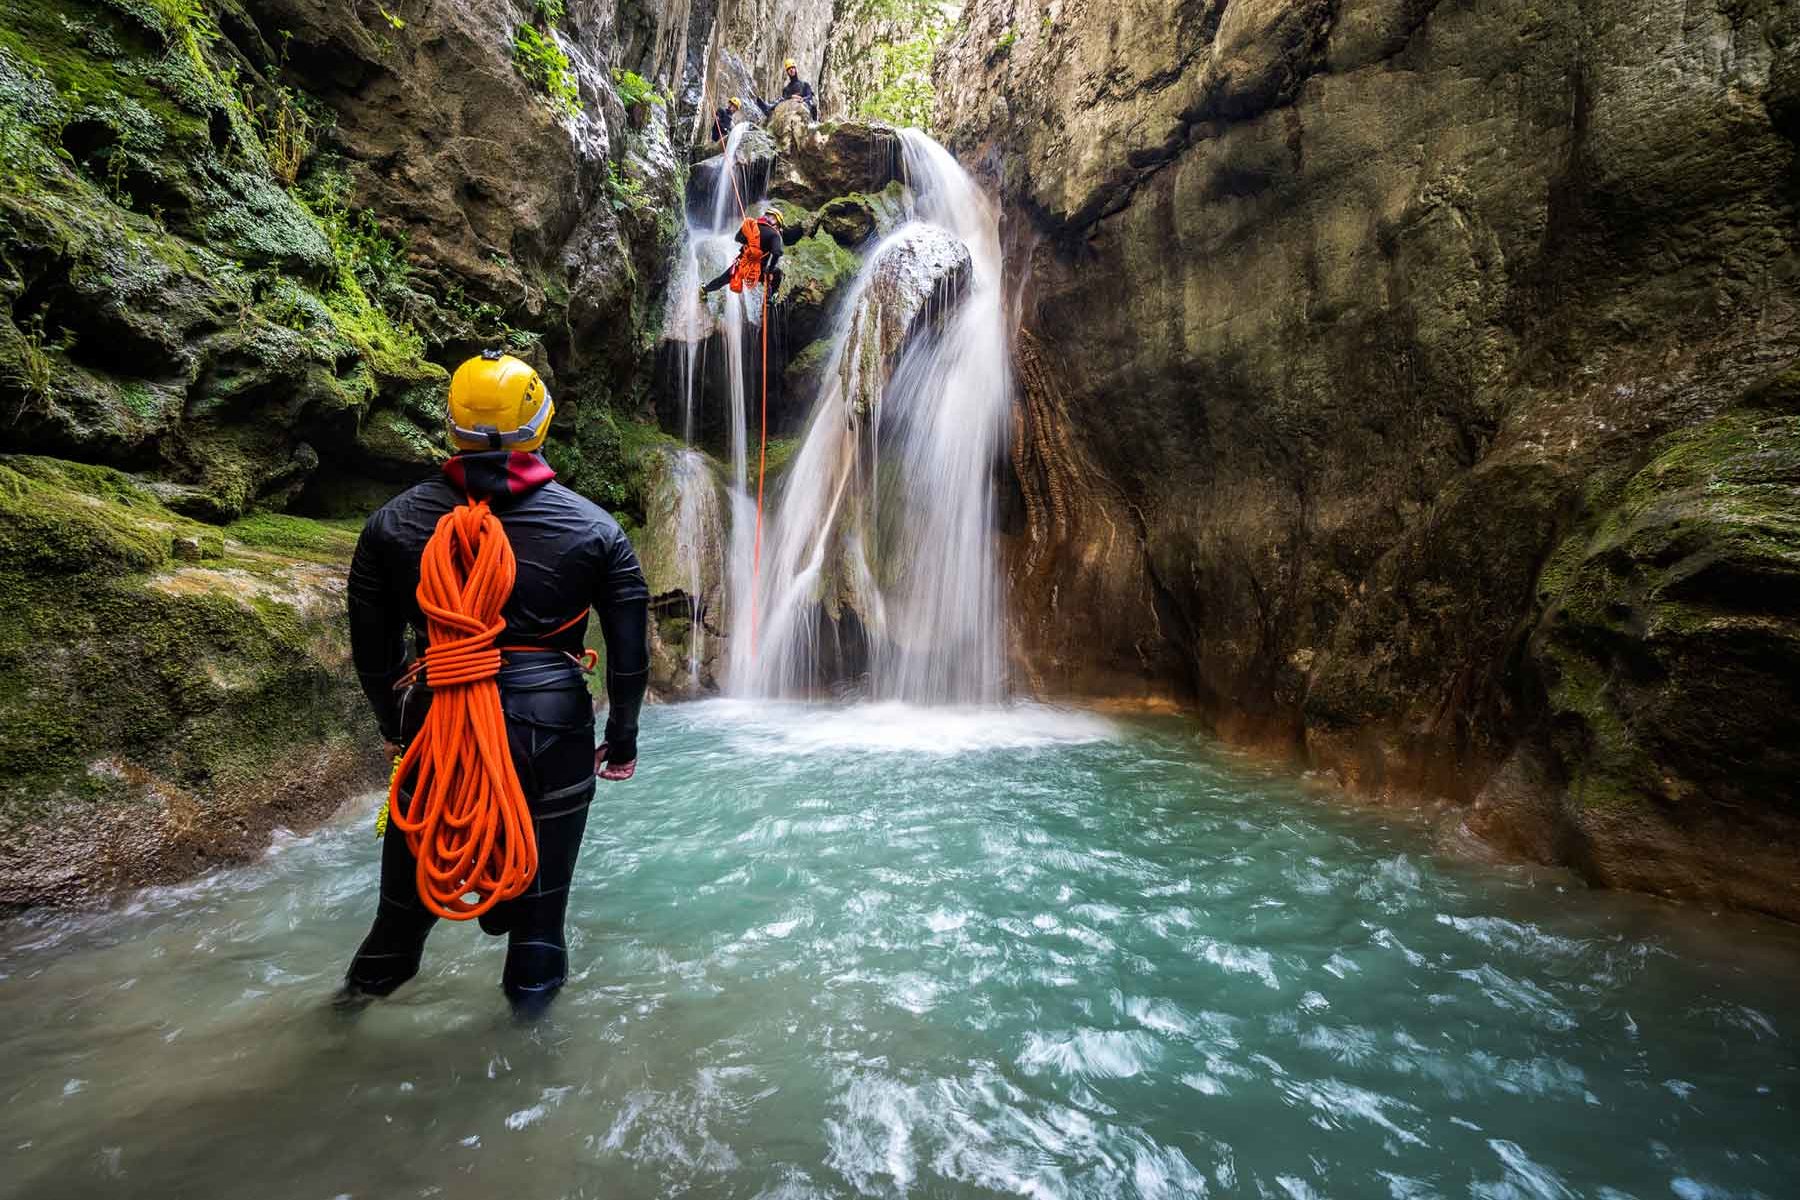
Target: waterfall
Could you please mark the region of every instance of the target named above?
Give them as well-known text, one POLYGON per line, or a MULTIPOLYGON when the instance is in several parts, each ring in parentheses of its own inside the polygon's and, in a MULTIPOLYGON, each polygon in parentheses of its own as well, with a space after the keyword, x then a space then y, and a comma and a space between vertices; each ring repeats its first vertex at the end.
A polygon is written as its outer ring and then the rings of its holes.
POLYGON ((731 582, 749 575, 754 506, 748 499, 748 402, 744 345, 746 329, 761 318, 760 297, 722 290, 711 303, 700 300, 698 286, 722 270, 735 256, 738 248, 733 238, 740 216, 739 197, 751 205, 761 197, 748 194, 748 182, 738 165, 740 147, 751 126, 739 123, 730 132, 710 195, 689 210, 669 301, 664 335, 680 343, 680 378, 684 450, 673 457, 670 473, 675 527, 672 552, 688 596, 692 630, 688 653, 689 678, 696 689, 701 685, 707 597, 723 592, 733 628, 748 606, 747 589, 731 582), (723 347, 730 435, 729 522, 721 521, 718 481, 695 444, 704 370, 703 351, 714 333, 723 347), (744 514, 745 503, 751 503, 749 519, 744 514))
POLYGON ((762 561, 752 581, 734 554, 733 595, 752 596, 753 612, 735 601, 729 676, 732 690, 744 695, 802 695, 824 685, 867 678, 862 688, 870 697, 934 703, 992 703, 1004 694, 1003 636, 992 480, 1009 409, 1009 377, 996 210, 950 153, 922 133, 902 131, 911 218, 872 250, 836 320, 825 379, 802 445, 765 520, 762 561))

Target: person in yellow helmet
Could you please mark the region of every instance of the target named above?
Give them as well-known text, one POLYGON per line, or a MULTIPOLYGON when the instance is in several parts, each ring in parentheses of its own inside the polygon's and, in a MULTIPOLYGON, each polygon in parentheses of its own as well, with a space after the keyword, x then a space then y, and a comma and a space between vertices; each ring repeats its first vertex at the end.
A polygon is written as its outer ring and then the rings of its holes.
POLYGON ((726 104, 715 111, 714 135, 716 141, 725 141, 743 104, 738 97, 734 96, 729 98, 726 104))
MULTIPOLYGON (((497 686, 511 755, 533 822, 538 850, 538 873, 523 893, 480 916, 483 930, 510 938, 501 985, 518 1012, 538 1012, 563 983, 568 969, 563 927, 568 893, 596 779, 628 780, 636 768, 639 711, 647 683, 647 585, 632 545, 612 515, 560 483, 540 451, 556 409, 543 380, 529 364, 496 350, 462 363, 448 386, 447 430, 454 452, 437 474, 402 493, 367 519, 349 572, 348 603, 353 659, 389 754, 397 757, 422 726, 432 701, 429 670, 411 684, 428 642, 418 596, 423 548, 447 513, 468 501, 486 501, 516 556, 516 579, 504 606, 497 686), (595 749, 595 713, 579 663, 590 609, 597 614, 605 647, 608 718, 599 751, 595 749)), ((379 903, 373 925, 346 972, 344 1002, 389 994, 418 971, 426 939, 437 919, 418 895, 416 860, 397 824, 389 823, 383 844, 379 903)))
POLYGON ((767 117, 779 104, 788 100, 796 99, 804 103, 812 120, 817 120, 816 97, 811 84, 800 78, 795 60, 786 58, 783 65, 785 83, 776 101, 766 102, 758 99, 758 103, 767 117))
POLYGON ((710 293, 728 285, 732 291, 741 293, 745 288, 766 284, 766 295, 772 299, 778 295, 782 280, 780 265, 784 252, 781 214, 772 207, 756 218, 744 218, 734 238, 741 248, 736 259, 716 278, 700 287, 699 298, 703 304, 710 293))

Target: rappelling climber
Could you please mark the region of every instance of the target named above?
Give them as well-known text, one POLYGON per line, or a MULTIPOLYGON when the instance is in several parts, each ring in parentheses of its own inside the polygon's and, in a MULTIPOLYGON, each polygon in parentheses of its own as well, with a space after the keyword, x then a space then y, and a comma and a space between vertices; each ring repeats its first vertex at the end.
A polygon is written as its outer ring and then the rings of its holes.
POLYGON ((792 99, 799 99, 804 103, 812 120, 818 120, 815 94, 811 84, 799 78, 797 66, 792 57, 784 60, 785 83, 777 99, 771 102, 766 102, 758 98, 757 103, 766 117, 782 102, 792 99))
POLYGON ((744 218, 734 238, 743 248, 730 266, 713 280, 701 286, 700 297, 703 302, 712 292, 728 285, 733 292, 741 292, 766 281, 768 297, 773 298, 779 291, 783 277, 779 265, 783 255, 782 222, 778 211, 772 209, 755 218, 744 218))
POLYGON ((727 104, 715 110, 715 141, 723 142, 727 139, 743 103, 737 96, 729 97, 727 104))
MULTIPOLYGON (((636 771, 639 712, 647 681, 647 586, 632 545, 611 514, 558 482, 540 450, 555 409, 539 373, 519 359, 490 350, 462 364, 448 386, 448 433, 455 451, 436 476, 405 491, 369 517, 357 544, 349 576, 348 605, 354 662, 391 757, 401 755, 416 738, 418 754, 398 760, 383 848, 378 912, 347 973, 342 1003, 388 994, 418 972, 425 942, 439 915, 462 917, 458 874, 428 889, 436 844, 408 842, 435 780, 428 767, 449 776, 456 755, 465 755, 476 791, 516 771, 516 843, 535 836, 535 874, 517 881, 518 894, 478 914, 484 931, 509 938, 501 986, 518 1013, 539 1013, 567 977, 564 911, 596 778, 622 782, 636 771), (605 648, 605 687, 609 708, 603 742, 595 749, 595 710, 580 659, 590 607, 597 614, 605 648), (471 608, 486 594, 504 624, 476 630, 470 655, 465 625, 446 630, 445 594, 471 608), (483 573, 489 546, 472 547, 464 519, 483 519, 482 534, 509 546, 516 568, 483 573), (445 725, 467 705, 469 737, 445 725), (497 684, 481 711, 471 688, 497 684), (489 715, 487 743, 479 736, 482 711, 489 715)), ((469 841, 452 821, 444 832, 452 853, 469 841)))

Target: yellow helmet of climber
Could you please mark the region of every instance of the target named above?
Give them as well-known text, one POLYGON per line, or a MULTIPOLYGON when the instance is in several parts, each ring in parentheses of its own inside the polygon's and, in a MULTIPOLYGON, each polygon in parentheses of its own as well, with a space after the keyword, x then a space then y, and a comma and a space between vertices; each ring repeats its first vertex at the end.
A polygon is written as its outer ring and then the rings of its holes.
POLYGON ((784 60, 783 67, 784 71, 797 69, 795 61, 791 57, 784 60))
POLYGON ((541 448, 554 412, 554 404, 539 374, 525 362, 496 350, 488 350, 462 364, 452 377, 449 390, 449 434, 458 450, 496 450, 533 451, 541 448))
POLYGON ((733 96, 728 99, 728 106, 732 111, 741 108, 741 101, 739 97, 733 96))
POLYGON ((770 207, 765 212, 761 214, 763 218, 768 220, 779 229, 783 226, 783 220, 780 211, 774 207, 770 207))

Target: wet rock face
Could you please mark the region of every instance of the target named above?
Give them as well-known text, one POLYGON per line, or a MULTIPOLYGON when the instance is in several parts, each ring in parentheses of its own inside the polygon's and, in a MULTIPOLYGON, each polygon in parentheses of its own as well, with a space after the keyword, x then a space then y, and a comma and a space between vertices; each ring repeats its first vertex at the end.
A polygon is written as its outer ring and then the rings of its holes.
POLYGON ((901 150, 897 133, 889 126, 858 120, 821 125, 810 122, 804 107, 795 101, 778 106, 768 125, 779 157, 769 183, 769 196, 815 210, 836 198, 853 193, 878 192, 901 175, 901 150))
MULTIPOLYGON (((1646 472, 1671 443, 1766 420, 1768 380, 1800 351, 1793 274, 1795 22, 1784 5, 1452 3, 1448 0, 1193 0, 1132 9, 974 4, 938 69, 939 123, 964 159, 983 167, 1009 207, 1008 263, 1040 382, 1021 366, 1023 408, 1067 418, 1020 423, 1020 561, 1062 562, 1059 623, 1020 613, 1027 651, 1061 687, 1182 687, 1231 732, 1300 749, 1366 793, 1484 796, 1470 824, 1519 853, 1581 865, 1592 877, 1800 914, 1800 902, 1768 872, 1731 885, 1731 856, 1758 842, 1800 846, 1767 782, 1735 786, 1699 758, 1758 764, 1789 736, 1777 718, 1719 704, 1712 678, 1746 692, 1781 697, 1800 630, 1764 566, 1667 575, 1673 562, 1745 562, 1742 524, 1680 498, 1732 487, 1735 457, 1717 457, 1699 480, 1646 472), (1058 636, 1069 596, 1084 590, 1107 610, 1080 644, 1058 636), (1079 483, 1094 500, 1089 521, 1054 518, 1079 483), (1724 625, 1668 617, 1674 591, 1724 625), (1649 523, 1644 533, 1595 544, 1608 522, 1649 523), (1698 711, 1723 713, 1711 734, 1691 728, 1698 711), (1141 617, 1129 628, 1109 618, 1128 602, 1141 617), (1746 628, 1769 640, 1742 654, 1746 628)), ((1769 546, 1792 546, 1791 533, 1759 516, 1769 546)), ((1050 603, 1048 589, 1025 588, 1024 603, 1050 603)))

